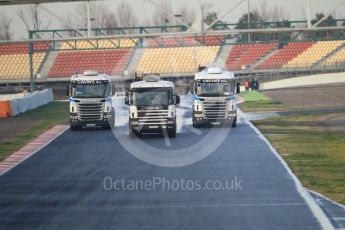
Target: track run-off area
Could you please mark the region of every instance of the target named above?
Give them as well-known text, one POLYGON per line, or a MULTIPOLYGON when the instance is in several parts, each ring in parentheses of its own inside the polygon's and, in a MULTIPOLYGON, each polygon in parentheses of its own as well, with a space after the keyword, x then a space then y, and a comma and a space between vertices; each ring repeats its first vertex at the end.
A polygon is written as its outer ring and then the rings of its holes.
POLYGON ((152 135, 132 139, 128 137, 128 113, 122 99, 115 99, 116 117, 115 130, 87 129, 75 132, 67 130, 32 156, 0 176, 0 229, 199 229, 325 229, 333 228, 322 210, 259 131, 248 121, 243 113, 239 113, 238 127, 234 128, 219 127, 194 129, 192 125, 191 112, 191 95, 181 96, 181 103, 178 107, 178 132, 176 138, 169 139, 159 135, 152 135), (194 150, 204 153, 199 156, 194 150), (222 136, 221 142, 216 140, 222 136), (208 153, 205 149, 213 151, 208 153))

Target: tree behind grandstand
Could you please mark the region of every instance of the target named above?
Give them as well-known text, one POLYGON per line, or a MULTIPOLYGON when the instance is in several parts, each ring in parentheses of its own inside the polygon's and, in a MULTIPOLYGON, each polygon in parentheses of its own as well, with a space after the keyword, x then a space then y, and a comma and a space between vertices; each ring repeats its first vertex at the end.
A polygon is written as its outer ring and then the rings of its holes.
POLYGON ((27 31, 34 30, 43 30, 48 29, 51 23, 51 19, 42 19, 42 13, 38 5, 36 4, 32 4, 34 5, 24 6, 22 7, 17 11, 17 15, 22 22, 25 26, 27 30, 27 31))
POLYGON ((186 2, 183 6, 182 4, 177 11, 177 15, 179 15, 182 17, 180 18, 185 24, 189 25, 192 25, 194 22, 196 18, 195 12, 194 9, 190 8, 186 2))
MULTIPOLYGON (((152 24, 157 26, 166 25, 172 25, 181 24, 175 19, 178 17, 180 21, 188 25, 192 25, 194 22, 196 17, 194 9, 189 7, 188 3, 185 3, 178 8, 176 12, 174 12, 172 6, 171 1, 166 0, 162 0, 158 2, 159 7, 156 8, 153 13, 152 20, 152 24)), ((146 25, 148 24, 146 23, 142 23, 146 25)))
MULTIPOLYGON (((325 19, 325 20, 318 24, 317 27, 326 27, 337 26, 337 23, 333 15, 328 15, 325 19)), ((335 31, 319 31, 314 33, 314 35, 318 38, 324 38, 322 39, 329 38, 336 38, 337 34, 337 32, 335 31)), ((318 22, 321 19, 325 17, 324 13, 316 13, 314 19, 312 19, 311 23, 314 24, 318 22)), ((311 35, 309 34, 308 34, 309 36, 311 35)))
MULTIPOLYGON (((267 27, 274 28, 291 28, 291 23, 289 19, 290 17, 288 13, 281 7, 276 5, 271 7, 270 6, 267 1, 264 0, 259 3, 257 7, 251 10, 249 15, 250 21, 250 25, 248 25, 248 13, 244 13, 239 19, 237 24, 236 29, 263 29, 267 27), (268 23, 273 22, 275 23, 268 23)), ((251 36, 252 41, 259 41, 278 40, 282 41, 291 39, 289 33, 283 34, 285 33, 269 34, 271 35, 256 33, 252 33, 251 36)), ((241 35, 242 41, 247 41, 248 37, 247 35, 241 35)))
POLYGON ((152 21, 153 25, 167 25, 173 21, 172 17, 173 13, 171 2, 167 0, 160 0, 158 4, 159 4, 159 7, 156 7, 153 13, 152 17, 152 21))
POLYGON ((13 35, 12 30, 12 24, 13 20, 7 16, 5 15, 0 15, 0 40, 11 40, 13 35))
MULTIPOLYGON (((108 28, 125 27, 129 27, 137 25, 138 21, 135 15, 131 4, 127 2, 122 1, 113 12, 107 5, 102 2, 91 2, 91 12, 92 28, 108 28)), ((68 14, 63 25, 62 25, 65 29, 80 28, 87 28, 87 16, 86 18, 87 3, 81 3, 76 6, 72 12, 68 14)), ((112 34, 116 32, 109 30, 108 29, 107 34, 112 34)))

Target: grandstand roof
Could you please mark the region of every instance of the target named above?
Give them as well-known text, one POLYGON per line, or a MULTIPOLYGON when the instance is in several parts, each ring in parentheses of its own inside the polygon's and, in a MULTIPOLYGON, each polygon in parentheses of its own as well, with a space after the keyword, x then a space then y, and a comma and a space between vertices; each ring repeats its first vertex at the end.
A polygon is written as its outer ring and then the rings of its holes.
MULTIPOLYGON (((29 4, 46 3, 63 2, 74 2, 83 1, 81 0, 0 0, 0 5, 14 5, 29 4)), ((91 0, 94 1, 96 0, 91 0)))

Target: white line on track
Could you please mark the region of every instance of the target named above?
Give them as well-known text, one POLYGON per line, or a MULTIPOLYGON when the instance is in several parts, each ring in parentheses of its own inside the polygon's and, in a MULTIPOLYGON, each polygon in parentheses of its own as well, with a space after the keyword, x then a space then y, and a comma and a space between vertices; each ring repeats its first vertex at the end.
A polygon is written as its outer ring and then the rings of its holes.
POLYGON ((284 207, 293 206, 307 206, 307 204, 305 203, 267 203, 247 204, 225 204, 221 203, 222 204, 184 204, 178 205, 180 204, 173 205, 175 204, 169 205, 146 205, 134 206, 136 205, 130 206, 118 206, 114 205, 108 206, 103 206, 102 209, 132 209, 155 209, 180 208, 211 208, 238 207, 251 207, 280 206, 284 207))
POLYGON ((328 202, 332 202, 331 203, 344 209, 345 211, 345 205, 339 203, 334 201, 323 195, 315 191, 311 190, 308 191, 316 195, 317 196, 318 196, 328 201, 328 202))
POLYGON ((202 133, 201 131, 191 126, 186 126, 186 130, 187 129, 193 133, 199 135, 203 134, 202 133))
POLYGON ((170 138, 169 137, 168 133, 166 129, 163 129, 163 135, 165 142, 166 146, 171 146, 170 138))

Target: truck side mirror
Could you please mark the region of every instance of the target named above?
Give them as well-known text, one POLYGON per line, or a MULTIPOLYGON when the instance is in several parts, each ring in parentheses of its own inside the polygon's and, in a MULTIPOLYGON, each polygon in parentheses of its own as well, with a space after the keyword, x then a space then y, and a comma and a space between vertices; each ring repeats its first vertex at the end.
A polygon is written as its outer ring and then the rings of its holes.
POLYGON ((65 92, 66 96, 69 96, 69 85, 66 85, 66 91, 65 92))
POLYGON ((236 94, 240 94, 240 83, 236 83, 236 94))
POLYGON ((125 94, 125 104, 128 105, 129 105, 129 101, 130 93, 128 90, 125 94))
POLYGON ((180 104, 180 96, 176 95, 175 98, 175 104, 180 104))
POLYGON ((125 104, 128 105, 129 105, 129 98, 126 94, 125 99, 125 104))

